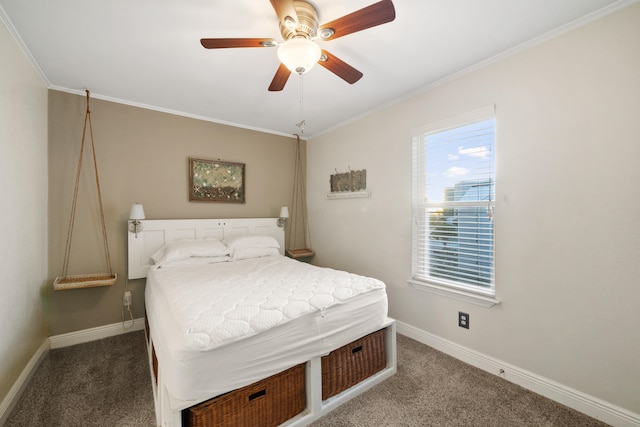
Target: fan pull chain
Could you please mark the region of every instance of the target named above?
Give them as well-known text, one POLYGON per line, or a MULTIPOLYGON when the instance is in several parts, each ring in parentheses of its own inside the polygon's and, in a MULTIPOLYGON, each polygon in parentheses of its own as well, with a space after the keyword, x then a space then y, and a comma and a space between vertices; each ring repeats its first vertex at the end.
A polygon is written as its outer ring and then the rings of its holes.
POLYGON ((305 120, 304 121, 303 106, 303 100, 304 102, 303 93, 303 74, 301 73, 299 74, 300 80, 300 121, 295 125, 300 128, 301 134, 304 134, 305 120))

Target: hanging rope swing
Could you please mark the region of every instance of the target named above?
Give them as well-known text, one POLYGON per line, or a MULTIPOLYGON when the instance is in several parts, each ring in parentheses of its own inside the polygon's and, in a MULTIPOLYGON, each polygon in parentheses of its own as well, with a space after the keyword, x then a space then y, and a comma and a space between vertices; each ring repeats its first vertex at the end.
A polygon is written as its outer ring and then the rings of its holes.
POLYGON ((90 95, 89 90, 86 90, 86 111, 79 158, 78 162, 74 192, 69 223, 69 228, 67 237, 63 264, 62 275, 56 278, 53 284, 54 290, 62 290, 114 285, 118 276, 112 272, 111 262, 109 252, 107 234, 105 223, 99 179, 95 147, 92 129, 89 102, 90 95), (77 204, 79 185, 80 181, 86 134, 88 124, 89 129, 95 174, 95 179, 97 191, 104 248, 108 272, 106 273, 82 275, 67 275, 77 204))
POLYGON ((292 202, 292 211, 291 226, 288 243, 289 248, 286 252, 289 257, 298 259, 303 258, 309 258, 315 255, 314 251, 311 248, 311 239, 308 227, 306 202, 305 185, 302 163, 302 157, 300 147, 300 137, 296 134, 296 146, 294 170, 292 202), (301 222, 302 244, 302 248, 298 247, 298 227, 301 222))

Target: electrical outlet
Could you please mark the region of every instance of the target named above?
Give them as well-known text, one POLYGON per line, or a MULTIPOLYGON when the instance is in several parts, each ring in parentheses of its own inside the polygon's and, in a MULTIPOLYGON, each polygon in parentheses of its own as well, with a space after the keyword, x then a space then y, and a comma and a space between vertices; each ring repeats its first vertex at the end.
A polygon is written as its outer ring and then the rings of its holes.
POLYGON ((132 298, 131 291, 128 291, 128 290, 124 292, 123 297, 123 305, 128 307, 129 306, 130 306, 132 302, 132 298))
POLYGON ((469 329, 469 323, 470 319, 468 313, 459 312, 458 315, 458 326, 464 328, 469 329))

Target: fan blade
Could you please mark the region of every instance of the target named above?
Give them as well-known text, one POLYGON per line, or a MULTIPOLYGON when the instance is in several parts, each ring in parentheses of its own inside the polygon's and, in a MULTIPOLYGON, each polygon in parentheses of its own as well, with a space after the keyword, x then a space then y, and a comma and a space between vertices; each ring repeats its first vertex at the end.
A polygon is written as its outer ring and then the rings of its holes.
POLYGON ((268 38, 204 38, 200 40, 203 47, 208 49, 231 48, 260 47, 268 47, 275 46, 276 44, 275 40, 268 38))
POLYGON ((281 24, 286 27, 290 27, 295 28, 298 24, 298 17, 295 9, 293 4, 293 0, 270 0, 273 7, 278 17, 281 24), (287 21, 290 21, 289 25, 287 25, 287 21))
POLYGON ((395 18, 395 9, 391 0, 383 0, 349 14, 323 25, 318 29, 317 33, 321 34, 323 29, 331 29, 335 32, 330 36, 323 39, 330 40, 363 30, 386 23, 393 21, 395 18))
POLYGON ((269 87, 268 91, 281 91, 284 87, 291 73, 291 72, 284 64, 280 64, 280 65, 269 87))
POLYGON ((320 61, 317 63, 340 77, 348 83, 353 84, 359 80, 363 75, 361 72, 324 50, 322 50, 322 55, 320 61))

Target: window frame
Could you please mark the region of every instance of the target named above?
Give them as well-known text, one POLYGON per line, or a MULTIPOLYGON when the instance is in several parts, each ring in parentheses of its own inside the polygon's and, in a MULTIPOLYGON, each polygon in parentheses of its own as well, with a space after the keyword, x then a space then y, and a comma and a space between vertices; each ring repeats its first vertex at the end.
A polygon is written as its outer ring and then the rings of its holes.
MULTIPOLYGON (((483 201, 473 202, 448 202, 428 203, 425 199, 424 191, 426 187, 426 168, 416 150, 420 149, 420 153, 424 153, 422 140, 426 134, 442 132, 486 120, 495 118, 495 105, 490 105, 485 107, 431 123, 412 131, 412 194, 412 263, 411 278, 407 281, 412 287, 435 294, 452 298, 486 307, 490 307, 501 302, 496 299, 495 270, 495 224, 492 217, 492 257, 493 279, 489 288, 443 279, 418 275, 419 240, 425 236, 419 235, 421 226, 420 222, 425 220, 425 210, 435 205, 460 207, 473 205, 478 207, 482 204, 490 206, 491 212, 495 209, 495 199, 488 202, 483 201)), ((491 178, 495 189, 496 168, 494 163, 491 178)), ((422 248, 422 253, 429 252, 429 247, 422 248)), ((493 149, 495 150, 497 142, 494 138, 493 149)), ((497 126, 494 121, 494 133, 497 126)))

